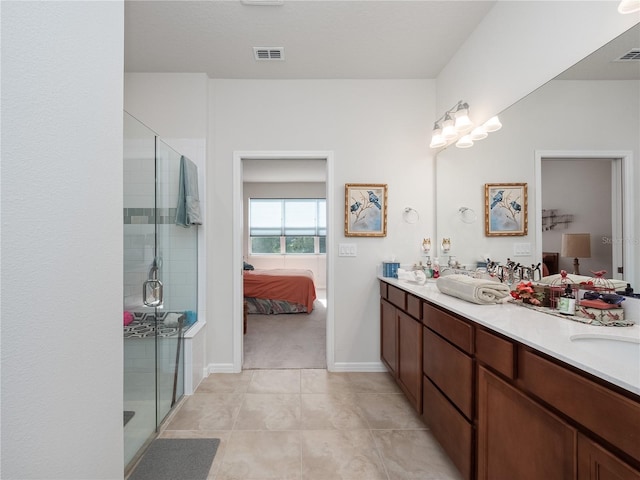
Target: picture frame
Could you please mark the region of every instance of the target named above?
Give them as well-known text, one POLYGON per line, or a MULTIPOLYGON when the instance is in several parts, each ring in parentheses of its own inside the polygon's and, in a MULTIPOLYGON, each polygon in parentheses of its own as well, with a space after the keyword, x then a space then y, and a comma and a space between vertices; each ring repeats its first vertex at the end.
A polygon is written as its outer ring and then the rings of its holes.
POLYGON ((487 237, 510 236, 525 236, 528 232, 528 202, 527 183, 487 183, 485 186, 485 234, 487 237))
POLYGON ((387 227, 387 184, 350 183, 345 185, 345 216, 344 235, 347 237, 386 237, 387 227))

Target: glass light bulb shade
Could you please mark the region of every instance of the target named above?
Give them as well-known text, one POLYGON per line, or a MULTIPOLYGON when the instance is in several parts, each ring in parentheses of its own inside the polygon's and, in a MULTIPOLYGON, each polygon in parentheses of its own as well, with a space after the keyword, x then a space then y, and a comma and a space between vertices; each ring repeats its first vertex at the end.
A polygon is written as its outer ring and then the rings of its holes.
POLYGON ((486 130, 483 126, 478 126, 471 131, 470 135, 471 139, 475 141, 480 140, 487 138, 488 134, 486 130))
POLYGON ((494 132, 502 128, 502 125, 498 117, 499 116, 495 116, 486 121, 483 128, 485 128, 487 132, 494 132))
POLYGON ((467 131, 472 127, 472 123, 469 118, 468 115, 464 114, 460 116, 456 115, 455 125, 455 129, 460 132, 461 131, 467 131))
POLYGON ((456 142, 456 147, 461 148, 467 148, 472 147, 474 143, 470 136, 471 135, 466 135, 462 137, 456 142))
POLYGON ((459 134, 455 128, 453 119, 448 111, 445 115, 442 125, 442 136, 447 140, 449 140, 456 137, 459 134))
POLYGON ((441 134, 436 134, 434 133, 431 140, 430 144, 430 148, 438 148, 446 145, 446 141, 441 134))
POLYGON ((442 135, 445 139, 449 140, 454 138, 459 134, 453 125, 448 125, 443 128, 442 135))
POLYGON ((622 0, 618 7, 618 12, 622 14, 634 13, 635 12, 640 11, 640 0, 622 0))

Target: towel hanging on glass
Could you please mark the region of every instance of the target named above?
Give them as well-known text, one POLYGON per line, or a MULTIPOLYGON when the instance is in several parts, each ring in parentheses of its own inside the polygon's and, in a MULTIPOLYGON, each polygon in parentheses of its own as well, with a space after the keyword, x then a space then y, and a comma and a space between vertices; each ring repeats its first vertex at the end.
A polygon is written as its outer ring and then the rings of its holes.
POLYGON ((188 228, 192 225, 202 225, 198 188, 198 177, 197 166, 185 156, 181 156, 180 163, 180 167, 179 190, 175 224, 188 228))

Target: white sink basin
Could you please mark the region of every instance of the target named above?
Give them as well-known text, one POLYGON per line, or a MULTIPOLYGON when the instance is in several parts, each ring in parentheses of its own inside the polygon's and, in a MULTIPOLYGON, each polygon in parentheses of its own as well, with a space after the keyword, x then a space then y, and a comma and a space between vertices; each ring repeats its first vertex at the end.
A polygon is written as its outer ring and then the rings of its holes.
POLYGON ((587 348, 596 356, 607 357, 611 359, 616 358, 625 363, 636 368, 640 363, 640 338, 636 337, 628 337, 612 334, 578 334, 569 337, 572 342, 576 345, 587 348))

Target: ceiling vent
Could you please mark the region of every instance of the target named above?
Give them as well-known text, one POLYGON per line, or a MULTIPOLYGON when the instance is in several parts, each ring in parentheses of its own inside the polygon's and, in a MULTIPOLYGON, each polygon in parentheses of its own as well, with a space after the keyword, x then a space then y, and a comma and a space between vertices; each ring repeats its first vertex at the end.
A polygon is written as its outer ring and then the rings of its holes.
POLYGON ((634 48, 615 60, 616 61, 636 61, 640 60, 640 48, 634 48))
POLYGON ((263 61, 276 60, 284 60, 284 51, 283 47, 253 47, 255 60, 263 61))

